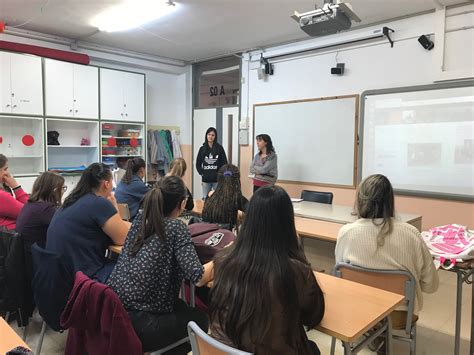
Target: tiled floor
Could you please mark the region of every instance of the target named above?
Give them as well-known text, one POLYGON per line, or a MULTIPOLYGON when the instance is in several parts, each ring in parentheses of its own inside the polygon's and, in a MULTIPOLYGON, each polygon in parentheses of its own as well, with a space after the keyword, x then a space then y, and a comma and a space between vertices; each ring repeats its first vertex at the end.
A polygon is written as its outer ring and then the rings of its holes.
MULTIPOLYGON (((420 314, 417 329, 417 354, 424 355, 443 355, 454 354, 455 302, 456 274, 445 271, 439 271, 440 286, 436 294, 424 295, 424 307, 420 314)), ((334 243, 324 242, 309 239, 305 239, 305 252, 312 265, 325 269, 328 274, 334 263, 334 243)), ((469 355, 470 318, 471 314, 471 290, 469 285, 463 285, 463 314, 461 326, 461 355, 469 355)), ((63 354, 66 340, 67 334, 47 331, 41 354, 52 355, 63 354)), ((314 330, 309 332, 309 337, 317 343, 324 355, 329 354, 331 338, 314 330)), ((35 317, 31 326, 29 326, 26 342, 35 350, 41 326, 39 317, 35 317)), ((394 341, 394 354, 409 354, 408 344, 398 341, 394 341)), ((343 354, 342 347, 339 342, 336 347, 336 354, 343 354)), ((365 348, 360 354, 374 354, 365 348)), ((23 331, 16 329, 21 336, 23 331)))

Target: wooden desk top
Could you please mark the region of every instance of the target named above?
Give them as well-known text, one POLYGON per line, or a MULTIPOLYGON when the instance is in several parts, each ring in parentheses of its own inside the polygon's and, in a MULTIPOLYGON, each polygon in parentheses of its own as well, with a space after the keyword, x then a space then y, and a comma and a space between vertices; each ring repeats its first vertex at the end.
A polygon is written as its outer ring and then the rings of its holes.
POLYGON ((320 325, 315 329, 346 342, 353 342, 360 338, 362 335, 394 310, 399 305, 403 302, 404 296, 339 278, 325 274, 314 272, 317 280, 324 294, 325 300, 325 313, 320 325))
POLYGON ((9 351, 17 347, 17 346, 21 346, 27 348, 31 350, 28 346, 15 332, 5 321, 4 319, 0 317, 0 354, 4 354, 9 351))
MULTIPOLYGON (((342 224, 351 223, 357 220, 357 216, 353 215, 352 216, 353 208, 349 206, 326 204, 307 201, 303 201, 299 202, 293 203, 295 216, 300 217, 323 220, 325 221, 342 224)), ((399 218, 401 221, 409 223, 421 228, 421 221, 422 217, 418 215, 402 213, 397 213, 396 218, 399 218)))

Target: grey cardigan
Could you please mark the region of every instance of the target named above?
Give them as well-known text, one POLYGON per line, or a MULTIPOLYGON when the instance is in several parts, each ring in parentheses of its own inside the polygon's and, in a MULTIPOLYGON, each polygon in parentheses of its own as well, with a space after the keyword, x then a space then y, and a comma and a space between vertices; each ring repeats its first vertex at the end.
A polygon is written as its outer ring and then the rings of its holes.
POLYGON ((258 180, 258 181, 273 185, 277 180, 278 176, 277 159, 277 154, 272 152, 264 158, 262 159, 258 153, 254 157, 252 164, 250 168, 250 173, 255 174, 254 180, 258 180))

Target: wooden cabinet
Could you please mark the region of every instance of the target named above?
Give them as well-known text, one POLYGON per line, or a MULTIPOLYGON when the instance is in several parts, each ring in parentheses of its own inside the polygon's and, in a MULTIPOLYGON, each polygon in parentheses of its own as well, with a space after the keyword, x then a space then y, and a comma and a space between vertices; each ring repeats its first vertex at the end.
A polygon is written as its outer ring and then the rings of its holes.
POLYGON ((64 117, 94 119, 98 119, 99 105, 99 97, 98 68, 96 67, 74 64, 55 60, 45 59, 45 91, 46 115, 52 117, 64 117))
POLYGON ((1 76, 0 93, 0 112, 4 113, 20 115, 43 115, 42 74, 42 63, 40 57, 4 52, 0 52, 0 72, 1 76))
POLYGON ((142 74, 133 73, 100 68, 100 92, 101 114, 101 119, 105 120, 139 122, 145 122, 145 76, 142 74))

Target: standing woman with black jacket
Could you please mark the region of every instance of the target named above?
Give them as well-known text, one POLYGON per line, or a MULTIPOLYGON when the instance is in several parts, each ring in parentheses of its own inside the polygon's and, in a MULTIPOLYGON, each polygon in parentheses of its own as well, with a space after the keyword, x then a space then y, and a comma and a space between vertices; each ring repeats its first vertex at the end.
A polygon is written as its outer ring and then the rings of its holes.
POLYGON ((227 164, 227 158, 224 149, 217 141, 217 130, 213 127, 209 127, 206 132, 205 137, 205 141, 199 150, 196 162, 196 167, 198 172, 202 177, 203 199, 205 200, 211 190, 215 190, 217 185, 217 173, 221 166, 227 164))

